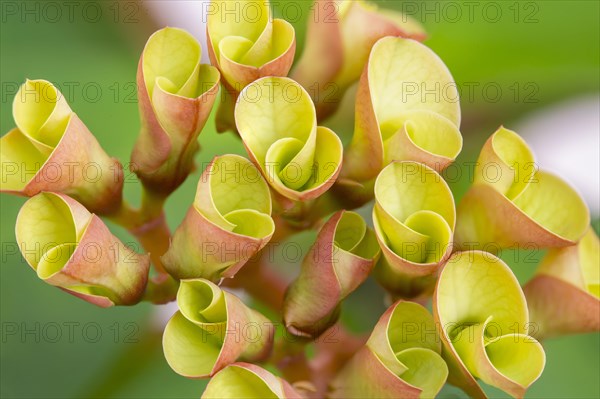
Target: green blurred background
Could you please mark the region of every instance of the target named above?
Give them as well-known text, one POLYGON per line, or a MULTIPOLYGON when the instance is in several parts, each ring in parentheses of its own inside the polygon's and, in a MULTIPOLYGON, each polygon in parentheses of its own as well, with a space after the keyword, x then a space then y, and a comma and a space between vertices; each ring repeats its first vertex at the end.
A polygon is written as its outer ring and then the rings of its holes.
MULTIPOLYGON (((1 396, 8 398, 66 398, 77 397, 154 398, 199 397, 206 382, 188 380, 173 373, 164 360, 160 343, 160 329, 167 312, 143 304, 130 308, 99 309, 40 282, 17 252, 14 235, 14 221, 24 199, 1 195, 1 220, 2 265, 0 269, 1 289, 1 396)), ((484 141, 501 123, 510 126, 532 112, 574 96, 599 93, 599 3, 595 1, 490 2, 475 1, 472 15, 462 3, 452 2, 463 11, 460 17, 445 2, 379 1, 383 7, 409 10, 428 28, 428 43, 448 65, 459 85, 497 83, 504 93, 494 100, 475 89, 473 98, 462 98, 465 145, 458 162, 473 161, 484 141)), ((13 127, 11 108, 13 94, 25 78, 45 78, 59 85, 75 110, 108 152, 126 164, 139 127, 134 81, 138 58, 148 34, 159 27, 147 9, 147 4, 129 1, 69 2, 3 1, 0 33, 1 127, 3 134, 13 127), (48 4, 57 3, 61 18, 48 4)), ((600 343, 598 334, 548 340, 545 344, 548 361, 543 375, 526 394, 530 398, 600 398, 600 343)), ((345 306, 344 320, 354 331, 369 331, 384 310, 382 291, 370 280, 353 295, 345 306)), ((244 153, 240 142, 231 134, 217 135, 210 120, 200 138, 202 150, 198 160, 204 163, 218 153, 244 153)), ((168 221, 174 229, 192 201, 199 170, 167 202, 168 221)), ((522 282, 531 277, 537 264, 526 261, 528 254, 537 259, 542 255, 507 252, 502 253, 522 282)), ((302 49, 309 1, 298 1, 303 16, 294 22, 302 49)), ((351 134, 352 119, 346 116, 335 118, 336 131, 346 138, 351 134)), ((140 193, 132 175, 126 181, 126 196, 135 203, 140 193)), ((450 387, 443 389, 441 397, 454 398, 465 397, 463 393, 450 387)), ((457 199, 466 191, 467 180, 452 184, 457 199)), ((315 233, 305 233, 296 238, 305 248, 315 233)), ((281 263, 280 267, 293 275, 298 265, 281 263)), ((126 243, 133 240, 121 229, 111 226, 126 243)), ((491 397, 506 397, 502 392, 489 388, 491 397)), ((280 14, 286 2, 279 2, 274 11, 280 14)))

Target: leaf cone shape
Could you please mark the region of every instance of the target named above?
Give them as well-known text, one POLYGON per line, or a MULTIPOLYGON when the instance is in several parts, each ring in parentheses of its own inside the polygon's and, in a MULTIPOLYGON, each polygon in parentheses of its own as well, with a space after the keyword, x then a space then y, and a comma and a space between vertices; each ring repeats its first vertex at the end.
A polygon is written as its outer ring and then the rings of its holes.
POLYGON ((148 40, 141 56, 137 74, 138 93, 141 122, 141 131, 131 156, 132 169, 147 187, 156 192, 168 194, 177 188, 194 168, 194 156, 199 148, 197 139, 207 120, 218 92, 220 76, 218 70, 212 66, 201 64, 201 48, 198 42, 189 34, 183 30, 175 28, 164 28, 154 33, 148 40))
POLYGON ((177 303, 180 309, 168 322, 163 335, 163 349, 166 360, 174 371, 183 376, 191 378, 202 378, 209 377, 241 357, 248 360, 259 360, 267 356, 271 350, 274 329, 269 320, 256 311, 249 308, 236 296, 220 289, 217 285, 203 279, 182 280, 177 296, 177 303))
POLYGON ((535 277, 525 285, 524 289, 532 321, 536 328, 531 334, 539 339, 562 335, 595 332, 600 331, 600 245, 598 237, 592 229, 588 228, 587 232, 577 245, 563 248, 551 249, 542 260, 535 277))
POLYGON ((0 155, 2 166, 2 180, 1 191, 20 195, 33 196, 43 191, 61 192, 73 197, 91 211, 100 214, 110 214, 118 209, 122 200, 123 173, 121 164, 115 159, 108 156, 95 138, 75 113, 71 110, 64 97, 54 85, 44 80, 27 80, 20 88, 13 101, 13 116, 17 127, 0 139, 0 155))
POLYGON ((450 255, 452 250, 452 238, 456 217, 454 200, 448 185, 437 172, 423 164, 405 161, 406 162, 393 162, 380 172, 375 184, 375 205, 373 211, 373 219, 376 235, 382 250, 383 256, 375 269, 375 275, 379 282, 395 297, 413 298, 419 296, 431 294, 440 268, 450 255))
POLYGON ((253 364, 243 363, 240 362, 229 365, 214 376, 209 382, 201 398, 204 399, 237 399, 241 398, 248 399, 301 399, 302 397, 289 383, 275 376, 266 370, 253 364))
POLYGON ((290 76, 299 82, 310 92, 317 107, 318 118, 322 120, 333 113, 339 105, 346 90, 359 79, 372 47, 378 39, 387 36, 406 37, 421 40, 425 39, 425 33, 421 25, 407 15, 388 9, 378 9, 374 4, 363 1, 316 0, 312 6, 308 22, 306 43, 301 57, 290 76))
POLYGON ((224 155, 213 159, 199 179, 194 203, 188 211, 184 220, 175 232, 169 249, 162 259, 165 267, 171 275, 179 279, 196 278, 204 278, 216 281, 222 278, 231 278, 254 255, 267 244, 274 232, 275 226, 271 216, 271 198, 268 186, 254 165, 246 159, 237 155, 224 155))
POLYGON ((461 116, 457 86, 447 68, 439 57, 425 45, 410 39, 386 37, 379 40, 373 47, 359 84, 355 107, 355 128, 352 140, 344 155, 346 160, 341 176, 345 179, 363 183, 375 178, 380 171, 393 160, 421 162, 439 172, 452 163, 462 149, 462 137, 459 130, 461 116))
POLYGON ((399 301, 390 307, 382 316, 375 327, 367 343, 340 372, 332 384, 333 391, 330 397, 342 399, 357 398, 405 399, 420 398, 434 398, 445 383, 448 375, 448 369, 441 356, 441 345, 432 316, 424 307, 416 303, 399 301))
POLYGON ((441 272, 433 299, 433 310, 444 348, 444 357, 448 364, 450 371, 449 382, 456 385, 475 398, 486 398, 485 394, 475 378, 479 378, 486 383, 496 387, 517 398, 522 398, 529 386, 539 378, 545 366, 545 353, 538 341, 528 335, 530 325, 526 301, 518 281, 508 266, 492 254, 480 251, 456 252, 448 261, 441 272))
POLYGON ((211 0, 207 23, 207 36, 209 55, 212 64, 220 70, 225 88, 218 109, 216 119, 217 130, 221 132, 235 128, 234 113, 234 104, 241 90, 257 79, 268 76, 287 76, 293 62, 296 45, 294 26, 282 19, 272 19, 269 0, 239 0, 233 1, 211 0))
POLYGON ((340 138, 328 128, 317 126, 315 108, 307 92, 296 82, 288 78, 274 77, 266 77, 258 80, 249 85, 242 91, 235 109, 235 117, 238 130, 250 157, 259 168, 272 188, 282 196, 295 201, 304 201, 316 198, 329 189, 337 177, 341 168, 343 148, 340 138))
POLYGON ((146 286, 150 261, 147 255, 139 255, 127 247, 112 234, 98 216, 90 213, 80 204, 71 198, 63 194, 44 192, 29 199, 20 210, 16 223, 16 239, 23 256, 41 279, 95 305, 106 307, 114 305, 133 305, 141 299, 146 286))
POLYGON ((486 142, 480 154, 475 171, 475 181, 458 206, 456 245, 463 249, 479 249, 519 247, 535 245, 540 248, 548 248, 569 246, 575 244, 584 234, 590 222, 590 218, 588 208, 577 192, 561 179, 547 172, 537 170, 532 152, 522 138, 512 131, 501 127, 486 142))
POLYGON ((338 319, 341 302, 361 284, 366 280, 380 251, 373 231, 369 229, 361 216, 356 213, 347 211, 339 211, 330 218, 321 229, 314 244, 304 259, 299 277, 292 284, 286 293, 283 316, 287 329, 294 334, 303 336, 316 337, 333 325, 338 319))

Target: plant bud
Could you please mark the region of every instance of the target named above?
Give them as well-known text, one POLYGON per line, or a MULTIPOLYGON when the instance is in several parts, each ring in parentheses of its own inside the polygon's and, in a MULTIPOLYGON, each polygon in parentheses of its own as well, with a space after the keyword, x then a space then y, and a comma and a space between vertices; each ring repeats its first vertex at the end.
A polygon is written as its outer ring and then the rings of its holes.
POLYGON ((332 384, 333 392, 329 397, 335 399, 366 398, 405 399, 434 398, 445 383, 448 375, 448 369, 441 355, 441 345, 432 316, 424 307, 416 303, 399 301, 390 307, 382 316, 375 327, 366 345, 356 353, 346 366, 342 369, 332 384))
POLYGON ((179 186, 194 169, 194 156, 199 148, 197 139, 209 116, 219 89, 220 74, 216 68, 201 63, 201 46, 189 33, 177 28, 164 28, 154 33, 147 42, 139 62, 137 75, 138 93, 141 122, 141 131, 131 156, 132 168, 147 188, 159 193, 169 194, 179 186))
POLYGON ((535 246, 539 248, 563 247, 573 245, 582 237, 591 222, 588 208, 577 192, 561 179, 553 174, 538 169, 531 151, 523 139, 514 132, 501 127, 486 142, 480 154, 475 171, 474 183, 458 206, 456 241, 457 246, 462 249, 484 249, 489 252, 496 252, 502 248, 535 246))
POLYGON ((216 285, 204 279, 182 280, 177 296, 178 311, 167 324, 163 337, 163 347, 165 358, 173 370, 179 374, 191 378, 203 378, 211 376, 240 357, 250 361, 257 361, 267 356, 271 350, 274 330, 268 319, 245 305, 242 301, 232 294, 222 290, 216 285))
POLYGON ((299 277, 292 284, 286 293, 283 316, 287 329, 295 335, 317 337, 337 321, 341 304, 344 299, 366 280, 380 251, 375 235, 359 214, 348 211, 340 211, 332 216, 321 229, 314 244, 304 259, 299 277))
POLYGON ((448 364, 450 371, 449 382, 461 388, 473 398, 486 398, 485 394, 475 378, 478 378, 487 384, 497 387, 515 398, 522 398, 529 386, 539 378, 545 366, 545 353, 540 343, 529 335, 530 324, 526 301, 518 281, 508 266, 502 261, 490 253, 480 251, 456 252, 441 271, 433 299, 433 310, 444 348, 444 357, 448 364))
POLYGON ((253 81, 266 76, 287 76, 294 59, 296 44, 294 27, 284 19, 272 19, 269 0, 211 0, 207 21, 207 40, 211 63, 219 69, 223 77, 224 90, 216 118, 217 131, 221 132, 235 128, 234 113, 234 106, 240 91, 253 81))
POLYGON ((542 260, 534 278, 525 285, 524 290, 526 296, 532 322, 535 327, 531 333, 538 339, 571 334, 578 334, 600 331, 600 243, 598 237, 591 227, 577 245, 569 247, 550 249, 542 260))
POLYGON ((61 192, 71 196, 92 212, 100 214, 110 214, 120 207, 122 199, 123 177, 122 167, 118 160, 108 156, 95 138, 75 113, 71 110, 64 97, 54 85, 44 80, 27 80, 20 88, 13 102, 13 116, 17 127, 0 139, 0 148, 2 167, 2 191, 27 196, 33 196, 43 191, 61 192))
POLYGON ((169 249, 162 259, 166 269, 175 277, 180 279, 197 278, 205 278, 215 281, 233 277, 242 266, 268 243, 274 232, 275 226, 271 216, 272 205, 268 186, 254 165, 246 159, 237 155, 224 155, 213 159, 200 178, 194 203, 188 211, 183 222, 175 232, 169 249))
POLYGON ((241 398, 250 399, 300 399, 304 398, 287 382, 275 376, 266 370, 253 364, 243 363, 234 363, 225 368, 214 376, 209 382, 201 398, 204 399, 237 399, 241 398))
POLYGON ((309 90, 317 107, 317 111, 320 121, 332 114, 338 107, 347 89, 358 80, 369 56, 371 49, 377 40, 386 36, 405 37, 423 41, 425 33, 421 25, 409 16, 390 9, 378 8, 375 4, 360 0, 349 1, 329 0, 316 0, 311 7, 311 14, 308 18, 307 38, 303 53, 291 76, 309 90))
POLYGON ((16 223, 16 239, 24 258, 42 280, 84 300, 102 307, 117 305, 131 305, 139 302, 145 290, 147 281, 150 262, 148 256, 138 254, 127 247, 113 235, 99 217, 88 212, 83 206, 64 194, 44 192, 29 199, 20 210, 16 223))
POLYGON ((374 179, 381 170, 392 161, 414 161, 423 163, 439 172, 452 163, 462 148, 462 137, 459 129, 461 117, 458 89, 449 71, 440 58, 426 46, 414 40, 391 37, 386 37, 379 40, 373 47, 359 84, 355 107, 355 128, 352 140, 344 155, 346 160, 341 177, 361 183, 374 179))
POLYGON ((376 235, 382 249, 383 256, 375 270, 375 275, 380 283, 395 297, 412 298, 431 294, 440 268, 452 253, 452 240, 455 222, 455 204, 450 188, 437 172, 423 164, 405 161, 392 163, 382 170, 375 183, 375 205, 373 211, 373 219, 376 235))
POLYGON ((282 196, 295 201, 304 201, 316 198, 329 189, 334 182, 341 168, 343 148, 340 138, 328 128, 317 126, 315 107, 308 94, 299 84, 289 78, 267 77, 253 82, 242 91, 235 109, 235 117, 238 130, 250 157, 259 168, 272 188, 282 196))

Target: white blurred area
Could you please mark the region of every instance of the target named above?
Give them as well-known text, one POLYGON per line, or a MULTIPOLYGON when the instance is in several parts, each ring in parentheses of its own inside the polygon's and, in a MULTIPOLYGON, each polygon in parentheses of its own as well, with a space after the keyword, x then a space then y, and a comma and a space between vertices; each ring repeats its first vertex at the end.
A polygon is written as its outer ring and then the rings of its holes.
POLYGON ((202 47, 202 63, 209 63, 206 39, 206 9, 211 0, 142 0, 143 7, 149 11, 159 27, 166 27, 164 26, 176 27, 184 29, 197 38, 202 47))
POLYGON ((580 192, 590 208, 593 218, 600 217, 600 95, 595 95, 571 99, 540 110, 525 117, 514 127, 515 131, 523 136, 533 150, 540 168, 553 172, 566 180, 580 192))

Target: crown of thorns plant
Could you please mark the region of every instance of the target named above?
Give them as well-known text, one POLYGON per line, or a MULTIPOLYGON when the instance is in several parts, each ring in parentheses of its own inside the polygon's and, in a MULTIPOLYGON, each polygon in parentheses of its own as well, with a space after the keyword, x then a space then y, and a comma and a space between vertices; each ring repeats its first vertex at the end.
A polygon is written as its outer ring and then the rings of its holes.
POLYGON ((188 33, 178 28, 162 28, 149 38, 140 57, 137 78, 141 130, 130 158, 143 190, 141 206, 133 209, 123 198, 123 166, 105 152, 53 83, 43 80, 27 80, 14 98, 13 115, 17 127, 1 138, 2 192, 29 197, 16 219, 16 239, 25 260, 43 281, 100 307, 176 301, 179 309, 165 327, 162 344, 166 360, 174 371, 187 378, 211 378, 202 398, 434 398, 446 382, 458 386, 473 398, 486 398, 481 381, 520 399, 543 371, 546 360, 541 338, 600 330, 599 239, 590 226, 589 211, 577 192, 561 179, 536 167, 529 145, 516 132, 500 127, 484 144, 475 167, 472 185, 457 207, 442 173, 462 151, 460 96, 450 72, 439 57, 422 42, 426 32, 408 16, 359 1, 318 0, 313 4, 304 51, 292 70, 296 49, 295 29, 285 20, 273 18, 267 1, 211 1, 207 18, 209 66, 201 63, 201 45, 188 33), (220 93, 215 120, 217 131, 233 131, 243 143, 248 157, 228 154, 215 157, 202 173, 185 218, 171 236, 163 211, 165 201, 193 171, 199 136, 220 93), (371 275, 386 289, 388 307, 367 338, 350 334, 339 322, 342 302, 371 275), (276 274, 264 257, 269 247, 305 229, 318 232, 291 284, 276 274), (510 268, 496 256, 501 249, 532 246, 549 249, 534 278, 522 288, 510 268), (346 93, 355 96, 353 139, 346 143, 326 124, 346 93), (140 241, 146 253, 135 253, 112 234, 102 217, 123 226, 140 241), (254 299, 272 308, 274 316, 264 316, 226 287, 242 288, 254 299), (353 209, 370 207, 367 220, 353 209), (307 348, 312 342, 316 352, 310 357, 307 348), (241 16, 251 7, 253 18, 241 16), (93 165, 94 179, 85 170, 93 165), (326 339, 335 330, 336 341, 326 339))

